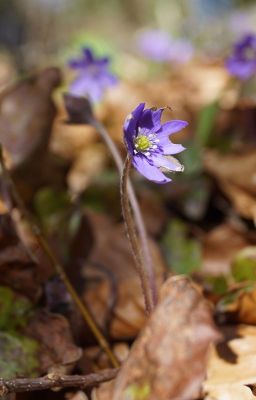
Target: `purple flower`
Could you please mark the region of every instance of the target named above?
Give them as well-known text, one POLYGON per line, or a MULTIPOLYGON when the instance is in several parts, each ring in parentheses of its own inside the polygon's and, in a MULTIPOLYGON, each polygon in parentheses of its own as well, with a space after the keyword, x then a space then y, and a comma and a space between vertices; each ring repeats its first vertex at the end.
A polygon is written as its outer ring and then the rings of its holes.
POLYGON ((141 53, 147 58, 157 62, 171 62, 184 63, 190 60, 193 54, 193 49, 191 43, 183 39, 172 39, 166 32, 159 30, 146 30, 139 35, 138 40, 138 47, 141 53))
POLYGON ((98 101, 102 98, 106 88, 113 85, 117 83, 117 79, 114 75, 109 72, 109 57, 100 58, 96 58, 90 48, 84 48, 82 57, 77 59, 70 60, 69 65, 72 69, 77 70, 79 73, 75 80, 71 83, 69 91, 70 94, 79 97, 87 97, 94 102, 98 101))
POLYGON ((145 103, 141 103, 137 107, 126 119, 124 125, 124 137, 128 152, 131 158, 134 166, 138 171, 148 179, 158 183, 166 183, 172 181, 162 173, 167 173, 171 171, 183 171, 183 166, 177 160, 169 155, 178 153, 184 150, 183 145, 171 143, 168 136, 179 131, 189 124, 181 120, 174 120, 161 124, 161 118, 164 108, 156 109, 145 109, 145 103))
POLYGON ((233 53, 226 62, 226 66, 230 74, 235 76, 243 80, 249 79, 251 77, 256 73, 256 34, 247 34, 239 41, 235 44, 234 48, 233 53))
POLYGON ((143 55, 151 60, 160 62, 169 61, 168 53, 170 46, 170 39, 168 33, 157 30, 148 30, 150 31, 145 31, 140 34, 138 38, 138 46, 143 55))

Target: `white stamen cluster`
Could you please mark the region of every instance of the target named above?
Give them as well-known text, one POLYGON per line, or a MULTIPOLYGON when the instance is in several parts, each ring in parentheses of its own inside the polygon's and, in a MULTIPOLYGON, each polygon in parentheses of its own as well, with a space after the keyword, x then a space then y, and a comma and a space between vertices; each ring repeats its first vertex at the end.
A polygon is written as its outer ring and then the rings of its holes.
POLYGON ((140 152, 146 155, 146 156, 150 156, 152 152, 154 152, 158 147, 159 139, 158 139, 156 134, 152 133, 148 135, 143 134, 141 128, 139 128, 138 131, 138 135, 134 140, 134 144, 135 148, 134 150, 134 154, 136 154, 140 152))

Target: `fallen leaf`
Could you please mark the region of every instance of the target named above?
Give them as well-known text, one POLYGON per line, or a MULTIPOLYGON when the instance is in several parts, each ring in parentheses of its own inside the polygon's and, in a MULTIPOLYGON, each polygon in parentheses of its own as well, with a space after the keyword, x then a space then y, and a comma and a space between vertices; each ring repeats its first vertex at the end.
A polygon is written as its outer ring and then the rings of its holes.
MULTIPOLYGON (((123 225, 124 224, 115 224, 104 217, 99 215, 94 217, 93 227, 94 227, 95 242, 93 250, 90 256, 90 260, 89 265, 84 267, 82 274, 87 283, 83 298, 90 308, 100 326, 108 326, 110 336, 118 340, 135 337, 138 333, 145 322, 144 302, 142 294, 140 281, 134 266, 134 262, 123 225)), ((155 269, 157 288, 161 285, 166 267, 159 249, 156 243, 151 239, 149 242, 149 247, 152 254, 155 269)))
POLYGON ((256 221, 256 154, 255 149, 250 150, 223 154, 213 150, 206 150, 204 157, 204 164, 207 171, 216 178, 222 190, 232 202, 236 211, 246 218, 252 219, 256 221))
POLYGON ((203 236, 202 241, 203 256, 202 271, 205 274, 214 276, 230 274, 231 268, 231 264, 237 252, 246 247, 250 242, 246 240, 246 238, 243 231, 229 223, 223 223, 210 231, 203 236))
POLYGON ((84 393, 85 392, 80 390, 74 393, 71 393, 69 392, 65 394, 65 400, 88 400, 88 398, 86 394, 84 393))
POLYGON ((32 305, 27 298, 16 294, 9 287, 0 286, 0 374, 2 378, 13 378, 19 376, 31 376, 39 371, 39 363, 38 358, 39 346, 36 341, 22 334, 22 330, 27 324, 32 312, 32 305))
POLYGON ((151 192, 145 188, 139 194, 139 201, 146 228, 149 235, 155 236, 160 234, 165 226, 168 219, 168 214, 165 209, 162 203, 160 198, 159 198, 152 192, 151 192))
POLYGON ((1 378, 28 377, 38 373, 39 369, 38 353, 39 347, 37 342, 27 337, 20 334, 18 335, 12 332, 4 332, 0 331, 0 370, 1 378))
POLYGON ((62 373, 67 373, 72 369, 74 365, 80 358, 82 354, 82 350, 74 344, 69 324, 67 320, 61 315, 49 313, 45 310, 37 312, 31 320, 30 320, 26 329, 26 334, 38 341, 40 344, 40 352, 39 356, 40 364, 40 370, 45 373, 47 371, 62 367, 62 373))
POLYGON ((207 370, 207 378, 203 385, 205 393, 207 393, 206 400, 250 400, 256 398, 253 394, 251 389, 245 385, 254 385, 256 382, 256 327, 247 325, 237 325, 239 326, 230 327, 223 330, 224 341, 218 344, 216 348, 212 347, 209 356, 207 370), (227 349, 229 354, 233 355, 232 359, 227 358, 227 349))
POLYGON ((30 162, 34 159, 39 163, 42 153, 45 155, 45 151, 48 145, 49 138, 51 131, 51 127, 55 114, 55 107, 51 97, 53 89, 60 84, 60 71, 56 68, 48 68, 37 75, 23 80, 1 93, 0 102, 0 138, 1 142, 10 155, 13 168, 20 167, 22 164, 30 162))
POLYGON ((99 175, 103 173, 106 168, 108 157, 106 147, 100 143, 96 143, 84 148, 80 153, 73 164, 71 169, 68 174, 67 179, 68 185, 72 193, 77 194, 82 193, 99 175))
POLYGON ((216 387, 211 389, 210 394, 210 395, 205 397, 205 400, 252 400, 256 399, 256 395, 255 397, 249 387, 234 383, 235 384, 228 384, 224 385, 224 384, 220 387, 216 386, 216 387))
POLYGON ((199 395, 206 369, 207 351, 210 343, 216 341, 219 337, 213 323, 210 305, 202 296, 197 287, 193 285, 189 279, 182 277, 168 278, 161 289, 159 303, 145 327, 133 345, 128 358, 124 363, 117 377, 108 388, 104 385, 95 390, 94 398, 100 400, 115 400, 128 399, 135 400, 139 399, 158 400, 174 399, 179 400, 192 400, 199 395))
POLYGON ((43 261, 45 257, 41 258, 42 252, 39 251, 38 246, 32 234, 25 231, 25 225, 20 221, 16 220, 15 224, 13 221, 8 215, 0 215, 0 283, 6 285, 23 294, 33 301, 37 301, 41 294, 42 290, 42 283, 46 281, 52 272, 52 270, 49 266, 49 263, 43 261), (32 252, 37 257, 38 255, 38 264, 31 256, 32 252))
POLYGON ((232 311, 237 321, 248 324, 255 324, 256 326, 256 315, 255 311, 256 307, 256 291, 255 287, 254 287, 247 290, 242 291, 232 305, 232 311))

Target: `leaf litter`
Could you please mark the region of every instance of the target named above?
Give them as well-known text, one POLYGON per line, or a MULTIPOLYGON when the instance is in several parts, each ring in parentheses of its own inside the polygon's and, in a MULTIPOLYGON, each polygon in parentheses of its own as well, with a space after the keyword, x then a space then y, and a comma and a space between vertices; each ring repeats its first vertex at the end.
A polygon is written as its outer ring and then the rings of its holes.
MULTIPOLYGON (((62 96, 52 96, 54 89, 60 84, 61 74, 58 69, 50 68, 14 84, 0 95, 0 139, 4 147, 5 160, 19 193, 47 235, 51 248, 59 258, 75 288, 109 342, 121 365, 118 376, 112 381, 92 390, 67 392, 64 397, 72 399, 125 400, 181 399, 230 400, 255 398, 255 322, 256 293, 255 288, 255 151, 250 129, 254 113, 253 105, 239 102, 235 87, 230 104, 227 74, 220 65, 206 66, 198 63, 176 72, 172 79, 162 78, 146 83, 122 82, 96 110, 96 116, 107 128, 121 151, 123 118, 145 97, 149 106, 171 105, 174 109, 168 112, 171 118, 189 120, 189 128, 182 136, 183 143, 192 145, 191 156, 185 155, 185 176, 177 177, 170 188, 158 188, 143 181, 135 174, 133 178, 147 226, 160 295, 157 307, 149 320, 145 316, 141 291, 122 223, 117 188, 119 179, 107 150, 101 142, 95 128, 84 124, 67 123, 68 116, 62 96), (237 117, 241 132, 234 128, 237 117), (250 146, 244 140, 245 134, 250 146)), ((63 375, 94 372, 111 366, 108 359, 85 324, 62 283, 50 266, 16 206, 11 214, 7 212, 5 187, 1 181, 0 250, 0 332, 0 378, 34 377, 50 373, 63 375)))

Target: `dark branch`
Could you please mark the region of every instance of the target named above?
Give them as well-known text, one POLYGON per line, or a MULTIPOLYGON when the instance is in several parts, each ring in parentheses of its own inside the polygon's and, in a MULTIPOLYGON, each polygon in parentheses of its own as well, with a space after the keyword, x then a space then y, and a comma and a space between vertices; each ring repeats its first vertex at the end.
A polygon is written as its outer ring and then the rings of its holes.
POLYGON ((68 387, 77 388, 83 389, 89 386, 93 386, 103 382, 108 381, 112 379, 117 375, 118 369, 107 369, 98 373, 94 373, 86 375, 63 375, 63 376, 51 373, 43 377, 35 378, 28 378, 0 379, 0 397, 7 395, 9 393, 28 392, 33 391, 50 389, 57 388, 63 389, 68 387))

